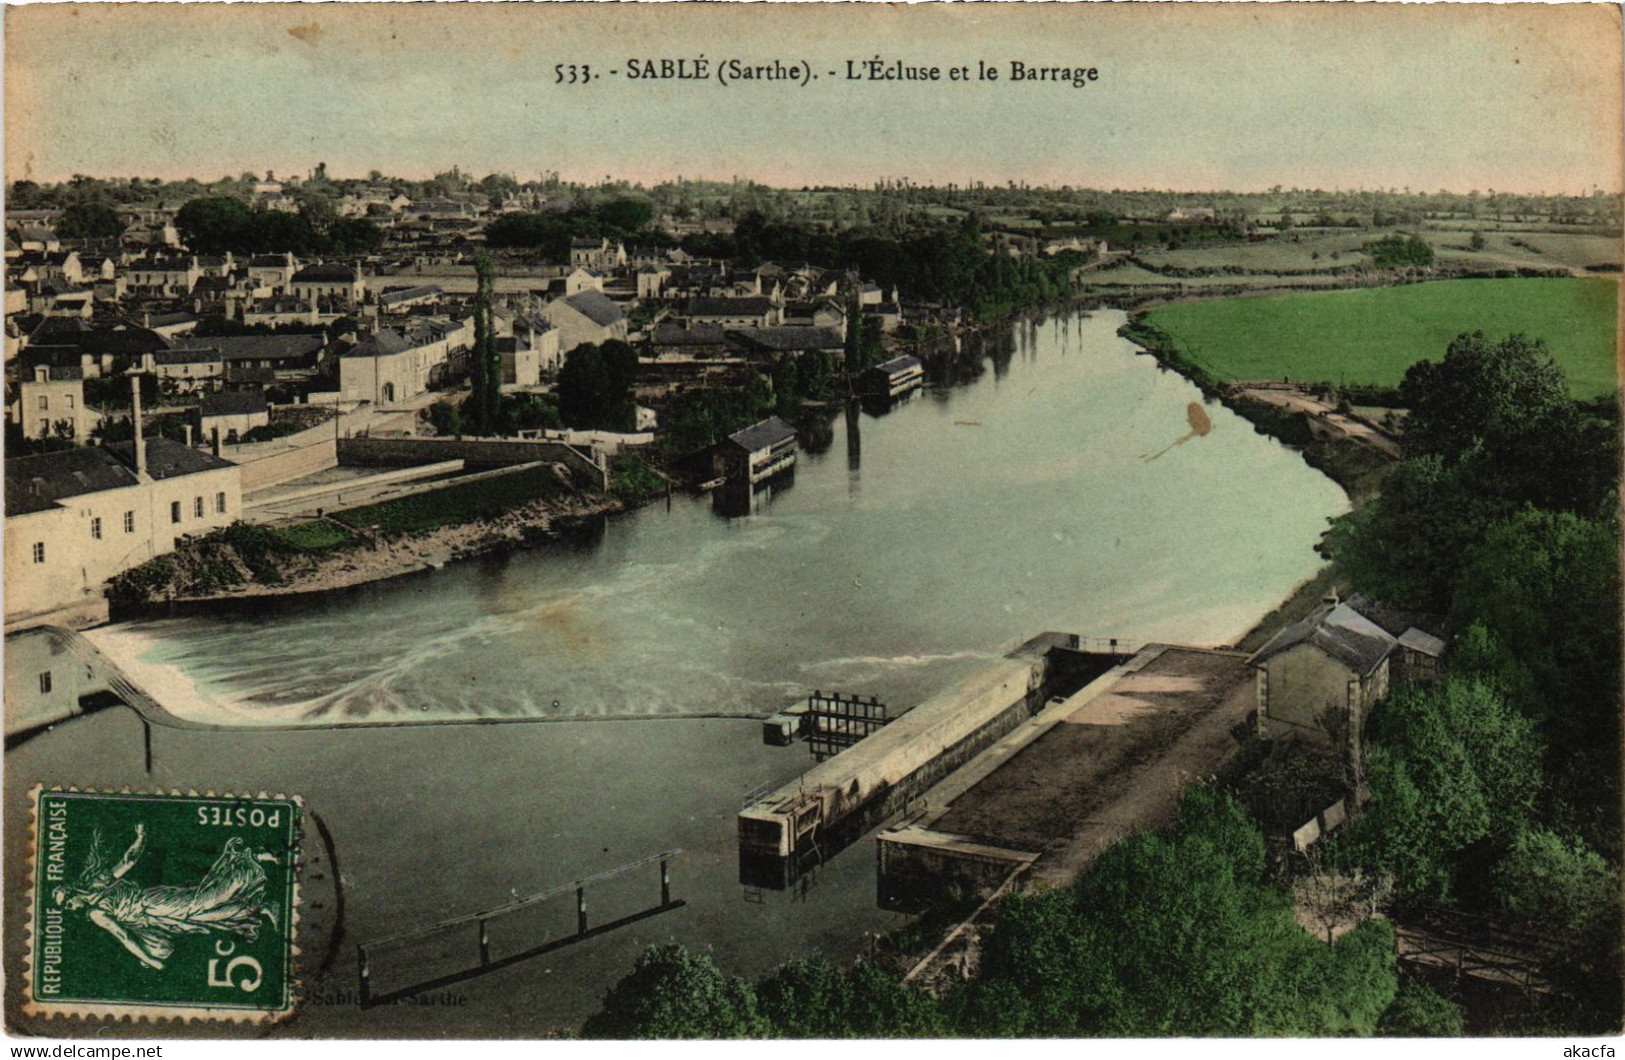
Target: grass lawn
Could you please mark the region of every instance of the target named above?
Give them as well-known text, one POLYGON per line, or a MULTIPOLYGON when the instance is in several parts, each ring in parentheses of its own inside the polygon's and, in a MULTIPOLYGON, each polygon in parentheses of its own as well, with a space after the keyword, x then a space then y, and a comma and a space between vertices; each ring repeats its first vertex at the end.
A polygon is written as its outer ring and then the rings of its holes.
POLYGON ((1615 365, 1617 281, 1611 278, 1519 278, 1444 281, 1399 287, 1220 300, 1163 306, 1151 311, 1146 322, 1173 338, 1185 355, 1221 380, 1288 378, 1295 381, 1397 385, 1411 363, 1442 358, 1450 342, 1461 332, 1482 331, 1494 341, 1516 332, 1544 339, 1577 398, 1611 394, 1617 386, 1615 365))
POLYGON ((569 492, 549 467, 544 466, 407 496, 393 500, 334 513, 331 517, 352 527, 376 527, 385 532, 420 533, 495 515, 538 499, 561 496, 569 492))
POLYGON ((315 520, 283 527, 271 528, 267 531, 277 540, 298 551, 316 554, 320 554, 348 547, 357 541, 355 535, 343 528, 327 521, 315 520))

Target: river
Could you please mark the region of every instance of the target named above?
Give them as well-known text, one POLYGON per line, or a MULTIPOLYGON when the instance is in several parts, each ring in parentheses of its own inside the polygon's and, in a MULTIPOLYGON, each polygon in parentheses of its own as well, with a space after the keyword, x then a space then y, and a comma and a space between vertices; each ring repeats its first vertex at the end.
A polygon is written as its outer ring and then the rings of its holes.
MULTIPOLYGON (((903 710, 1031 636, 1049 629, 1136 641, 1232 642, 1319 566, 1312 546, 1347 500, 1337 486, 1220 405, 1206 406, 1212 430, 1186 438, 1199 391, 1115 335, 1124 315, 1111 310, 1021 325, 975 380, 932 389, 880 416, 838 417, 823 452, 803 452, 791 485, 757 494, 746 517, 721 517, 708 497, 654 503, 568 542, 239 616, 196 616, 106 627, 90 637, 178 714, 245 725, 242 733, 156 731, 154 783, 295 791, 330 825, 343 870, 348 943, 523 894, 674 845, 685 849, 675 885, 687 908, 459 986, 467 1004, 452 1010, 315 1008, 293 1033, 526 1034, 587 1015, 644 944, 671 939, 712 952, 727 970, 757 976, 784 957, 818 950, 849 958, 861 935, 899 922, 874 907, 873 848, 860 842, 834 859, 803 894, 746 895, 735 880, 733 817, 751 789, 785 783, 810 764, 804 747, 764 748, 755 722, 683 716, 774 711, 816 688, 875 695, 903 710), (550 717, 561 724, 325 730, 321 722, 478 717, 550 717), (305 731, 253 732, 268 721, 305 731)), ((138 743, 98 733, 94 717, 74 744, 67 728, 8 757, 8 789, 28 782, 141 783, 138 743)), ((317 987, 353 987, 353 966, 341 961, 317 987)))
POLYGON ((748 518, 721 518, 705 498, 650 505, 581 540, 450 568, 436 575, 297 603, 272 604, 242 618, 194 617, 121 626, 93 638, 140 677, 166 688, 182 675, 195 686, 176 708, 200 719, 287 723, 479 716, 625 716, 772 711, 818 687, 876 694, 904 709, 986 659, 1047 628, 1122 639, 1220 643, 1236 638, 1315 567, 1312 547, 1328 517, 1345 509, 1340 489, 1225 409, 1209 405, 1213 430, 1147 460, 1189 431, 1187 404, 1201 395, 1115 335, 1119 312, 1019 325, 1009 358, 969 385, 932 390, 879 417, 860 413, 856 440, 841 413, 826 452, 802 454, 792 484, 758 494, 748 518))

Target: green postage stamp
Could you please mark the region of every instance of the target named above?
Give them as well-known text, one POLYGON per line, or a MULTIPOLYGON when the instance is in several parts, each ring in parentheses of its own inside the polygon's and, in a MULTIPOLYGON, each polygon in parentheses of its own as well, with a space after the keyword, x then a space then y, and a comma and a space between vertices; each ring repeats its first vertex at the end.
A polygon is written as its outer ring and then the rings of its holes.
POLYGON ((296 797, 117 793, 34 788, 28 988, 29 1014, 267 1021, 288 1014, 294 1003, 297 911, 297 859, 302 809, 296 797))

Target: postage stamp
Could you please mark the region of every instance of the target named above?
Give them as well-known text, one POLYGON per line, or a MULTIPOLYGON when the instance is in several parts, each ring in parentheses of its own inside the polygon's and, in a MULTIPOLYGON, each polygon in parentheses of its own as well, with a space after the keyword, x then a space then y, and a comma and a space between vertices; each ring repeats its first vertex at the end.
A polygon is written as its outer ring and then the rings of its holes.
POLYGON ((32 791, 33 826, 26 984, 29 1015, 44 1015, 271 1021, 291 1013, 294 1002, 301 804, 297 798, 183 793, 136 794, 39 787, 32 791))

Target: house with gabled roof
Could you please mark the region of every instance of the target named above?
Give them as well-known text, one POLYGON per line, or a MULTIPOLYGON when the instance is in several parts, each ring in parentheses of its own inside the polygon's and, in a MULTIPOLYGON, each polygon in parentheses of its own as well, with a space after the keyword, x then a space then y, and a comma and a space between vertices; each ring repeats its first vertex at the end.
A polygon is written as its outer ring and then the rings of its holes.
POLYGON ((684 314, 691 324, 713 324, 732 329, 767 327, 778 324, 782 318, 780 309, 768 298, 759 296, 739 297, 706 297, 692 298, 686 305, 684 314))
POLYGON ((189 294, 203 274, 196 256, 181 258, 164 258, 135 262, 124 272, 127 291, 133 295, 153 295, 163 297, 179 297, 189 294))
POLYGON ((1331 599, 1307 617, 1281 630, 1249 660, 1256 674, 1259 736, 1264 739, 1301 739, 1356 750, 1365 719, 1373 705, 1386 694, 1391 682, 1390 660, 1398 648, 1398 639, 1348 604, 1331 599))
POLYGON ((79 366, 57 366, 42 364, 34 367, 30 374, 20 379, 17 386, 18 400, 12 408, 13 421, 21 426, 24 436, 30 439, 47 438, 58 432, 58 424, 65 424, 70 437, 82 444, 102 417, 85 404, 83 383, 84 373, 79 366))
POLYGON ((298 268, 298 264, 293 254, 289 252, 280 255, 272 254, 254 256, 249 259, 246 268, 248 279, 253 287, 265 290, 272 294, 278 294, 288 289, 298 268))
POLYGON ((203 439, 218 439, 225 444, 238 444, 252 429, 269 425, 269 406, 262 393, 240 390, 224 390, 206 395, 202 398, 199 408, 200 429, 203 439))
POLYGON ((797 458, 797 433, 794 427, 776 415, 731 434, 716 446, 713 452, 713 469, 716 476, 728 478, 732 482, 754 485, 793 468, 797 458))
POLYGON ((597 344, 612 340, 625 340, 628 333, 628 322, 620 306, 600 292, 589 290, 549 302, 541 311, 541 316, 559 332, 559 347, 562 355, 581 345, 597 344))
POLYGON ((292 297, 307 302, 319 299, 337 299, 352 304, 359 304, 366 296, 366 283, 359 263, 352 266, 339 263, 320 263, 306 266, 295 272, 288 285, 292 297))
POLYGON ((771 326, 736 329, 728 329, 729 340, 748 357, 769 362, 815 353, 826 353, 840 361, 844 360, 845 339, 835 328, 807 326, 771 326))

